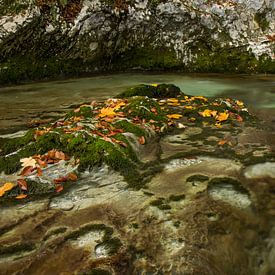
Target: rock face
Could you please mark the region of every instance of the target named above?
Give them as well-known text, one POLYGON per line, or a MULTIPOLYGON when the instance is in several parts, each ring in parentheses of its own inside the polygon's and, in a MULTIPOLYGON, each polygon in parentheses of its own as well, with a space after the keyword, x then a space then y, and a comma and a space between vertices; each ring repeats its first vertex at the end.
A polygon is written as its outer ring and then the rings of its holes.
POLYGON ((275 72, 274 57, 274 46, 275 12, 274 1, 265 0, 257 1, 248 0, 214 1, 203 1, 199 0, 185 1, 175 0, 169 1, 153 0, 149 1, 103 0, 68 0, 59 1, 41 0, 33 1, 19 0, 12 3, 4 1, 0 8, 3 14, 0 18, 0 62, 1 82, 13 82, 17 80, 51 77, 63 75, 126 69, 181 69, 185 71, 220 72, 275 72))

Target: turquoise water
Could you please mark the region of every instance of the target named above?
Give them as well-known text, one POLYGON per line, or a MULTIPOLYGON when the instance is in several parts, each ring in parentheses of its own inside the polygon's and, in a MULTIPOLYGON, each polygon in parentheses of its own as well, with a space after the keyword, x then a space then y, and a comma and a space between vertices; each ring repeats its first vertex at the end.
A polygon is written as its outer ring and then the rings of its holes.
POLYGON ((69 109, 73 105, 114 96, 129 87, 143 83, 172 83, 180 87, 184 93, 194 95, 234 97, 242 100, 251 107, 260 109, 267 108, 275 109, 275 76, 235 76, 213 75, 185 75, 177 73, 172 74, 134 73, 130 74, 117 74, 101 76, 96 76, 88 78, 71 79, 63 81, 41 82, 16 86, 0 88, 0 132, 7 131, 17 128, 23 127, 29 121, 33 119, 44 119, 61 115, 69 109))

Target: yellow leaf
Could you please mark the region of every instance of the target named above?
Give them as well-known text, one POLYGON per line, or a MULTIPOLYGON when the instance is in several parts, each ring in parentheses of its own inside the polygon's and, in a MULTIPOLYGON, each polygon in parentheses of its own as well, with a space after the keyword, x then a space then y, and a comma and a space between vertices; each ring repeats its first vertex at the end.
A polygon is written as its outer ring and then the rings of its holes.
POLYGON ((185 109, 196 109, 192 106, 186 105, 188 106, 184 106, 185 109))
POLYGON ((3 186, 0 187, 0 197, 4 195, 5 193, 6 192, 10 190, 14 187, 14 184, 10 182, 5 183, 3 186))
POLYGON ((178 103, 178 99, 174 98, 168 98, 167 101, 170 102, 174 103, 178 103))
POLYGON ((116 110, 117 110, 121 108, 121 107, 126 105, 126 103, 122 101, 118 103, 113 107, 115 111, 116 110))
POLYGON ((179 106, 179 103, 175 102, 173 103, 167 103, 167 105, 172 106, 179 106))
POLYGON ((236 104, 240 107, 243 107, 244 105, 244 103, 242 101, 236 100, 236 104))
POLYGON ((153 83, 152 85, 151 83, 151 86, 156 87, 160 84, 153 83))
POLYGON ((111 117, 116 116, 116 113, 113 111, 116 109, 109 107, 105 107, 107 108, 102 108, 100 111, 99 117, 104 117, 106 116, 111 117))
POLYGON ((219 113, 216 117, 216 120, 220 122, 223 121, 227 120, 229 116, 229 114, 225 112, 221 112, 223 113, 219 113))
POLYGON ((202 96, 196 96, 192 97, 193 100, 197 99, 202 100, 206 102, 208 101, 208 99, 202 96))
POLYGON ((212 110, 208 109, 205 109, 203 112, 199 112, 200 115, 204 117, 211 117, 212 110))
POLYGON ((178 114, 169 114, 166 116, 170 119, 178 119, 182 117, 182 115, 178 114))

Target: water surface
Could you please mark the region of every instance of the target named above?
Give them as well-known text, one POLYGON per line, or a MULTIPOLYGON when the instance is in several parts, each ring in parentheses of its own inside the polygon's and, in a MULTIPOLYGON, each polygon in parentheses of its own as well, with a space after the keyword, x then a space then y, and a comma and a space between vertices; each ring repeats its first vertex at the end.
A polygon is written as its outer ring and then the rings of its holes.
POLYGON ((150 84, 155 83, 172 83, 180 87, 184 93, 194 95, 234 97, 242 100, 249 106, 259 109, 267 108, 275 109, 275 76, 235 76, 213 75, 186 75, 178 73, 170 74, 132 73, 130 74, 117 74, 59 81, 43 82, 0 88, 0 133, 9 132, 23 127, 30 121, 34 119, 44 119, 59 116, 68 111, 74 105, 115 96, 115 95, 129 87, 139 84, 144 83, 150 84))

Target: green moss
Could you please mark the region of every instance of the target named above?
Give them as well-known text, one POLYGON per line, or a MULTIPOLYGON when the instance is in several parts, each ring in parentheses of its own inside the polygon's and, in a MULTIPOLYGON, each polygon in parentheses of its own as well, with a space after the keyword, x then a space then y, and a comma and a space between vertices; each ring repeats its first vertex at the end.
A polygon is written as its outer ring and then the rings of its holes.
POLYGON ((255 14, 254 19, 258 24, 260 28, 264 31, 269 28, 269 23, 266 18, 266 13, 264 12, 259 12, 255 14))
POLYGON ((67 231, 67 227, 61 227, 53 229, 52 229, 48 232, 47 233, 43 238, 43 241, 46 241, 47 240, 52 236, 64 233, 67 231))
POLYGON ((99 268, 94 268, 90 271, 82 274, 85 275, 112 275, 109 271, 99 268))
POLYGON ((121 68, 125 68, 130 69, 128 68, 152 69, 161 69, 159 70, 168 69, 177 69, 183 67, 182 61, 178 59, 174 50, 163 47, 159 48, 154 48, 149 45, 147 46, 138 48, 134 48, 126 51, 114 57, 113 62, 113 68, 121 70, 121 68))
POLYGON ((156 199, 150 202, 150 205, 153 206, 159 206, 163 204, 164 202, 164 198, 159 198, 157 199, 156 199))
POLYGON ((172 84, 168 84, 148 85, 142 84, 137 86, 130 88, 116 97, 121 98, 126 98, 136 96, 146 96, 150 98, 174 98, 183 94, 180 89, 176 86, 172 84))
POLYGON ((24 136, 16 138, 0 138, 0 156, 2 155, 6 155, 16 151, 17 150, 21 147, 35 140, 34 137, 34 130, 29 130, 24 136))
POLYGON ((15 253, 31 251, 35 249, 35 244, 31 243, 18 243, 8 246, 1 246, 0 249, 0 255, 10 255, 15 253))
POLYGON ((188 177, 186 181, 189 182, 193 182, 195 181, 200 182, 204 182, 210 179, 209 178, 209 177, 204 175, 198 174, 194 175, 193 175, 189 177, 188 177))
POLYGON ((201 72, 205 72, 228 73, 228 72, 235 73, 275 73, 275 62, 268 55, 263 55, 257 60, 253 53, 248 51, 244 48, 216 49, 214 50, 202 45, 193 50, 197 53, 197 58, 190 66, 190 71, 201 72))
POLYGON ((137 136, 139 137, 142 136, 146 136, 146 130, 141 127, 134 124, 126 120, 121 120, 116 122, 115 121, 114 126, 117 128, 123 129, 126 132, 132 133, 137 136))
POLYGON ((158 103, 154 100, 150 98, 142 97, 134 97, 124 109, 124 110, 129 117, 133 117, 133 118, 137 117, 140 119, 145 119, 146 121, 153 120, 157 122, 161 122, 163 123, 167 121, 166 115, 165 114, 161 109, 158 103), (155 112, 151 111, 155 109, 155 112))
POLYGON ((0 12, 1 16, 12 14, 19 14, 21 11, 25 10, 29 7, 30 3, 30 1, 28 0, 19 0, 21 1, 15 0, 2 0, 0 4, 0 12))
POLYGON ((179 201, 185 199, 185 194, 174 195, 174 194, 170 196, 169 199, 171 201, 179 201))

